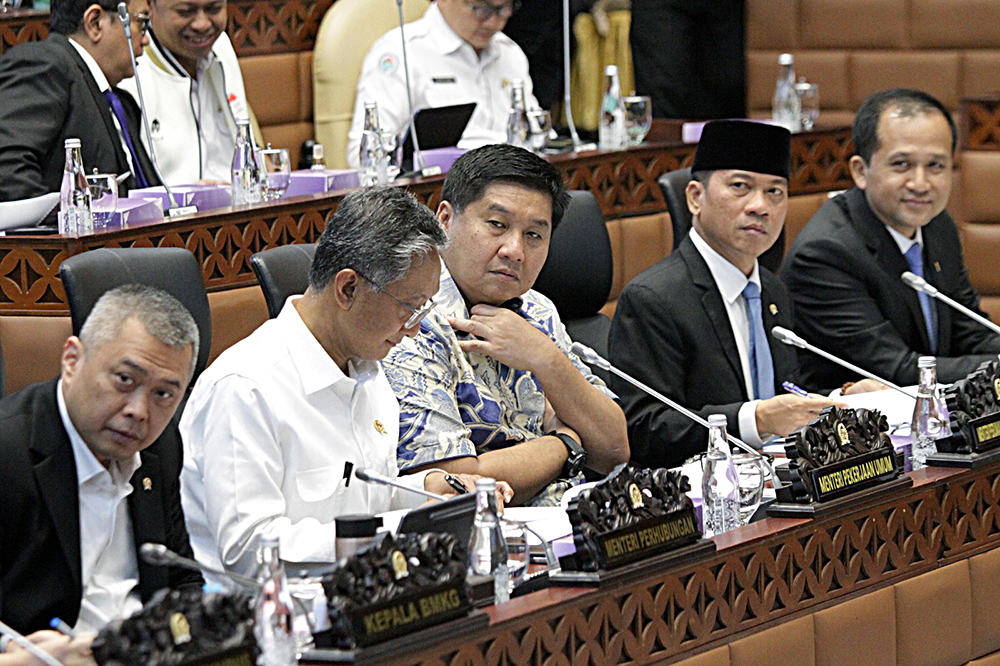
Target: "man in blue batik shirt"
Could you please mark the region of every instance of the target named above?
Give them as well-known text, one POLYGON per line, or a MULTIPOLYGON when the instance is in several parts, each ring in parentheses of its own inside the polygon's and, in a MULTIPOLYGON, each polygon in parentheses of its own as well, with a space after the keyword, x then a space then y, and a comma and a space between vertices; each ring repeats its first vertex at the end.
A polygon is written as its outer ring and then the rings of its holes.
POLYGON ((585 468, 602 476, 629 457, 625 420, 612 392, 570 351, 571 341, 550 299, 530 289, 545 262, 551 236, 569 200, 558 171, 529 151, 505 145, 491 145, 468 152, 456 161, 446 178, 437 215, 449 235, 450 245, 441 252, 443 267, 434 309, 422 322, 419 334, 395 347, 382 365, 400 403, 399 468, 405 473, 436 467, 455 473, 474 473, 507 481, 515 491, 515 504, 556 505, 565 489, 583 481, 585 468))

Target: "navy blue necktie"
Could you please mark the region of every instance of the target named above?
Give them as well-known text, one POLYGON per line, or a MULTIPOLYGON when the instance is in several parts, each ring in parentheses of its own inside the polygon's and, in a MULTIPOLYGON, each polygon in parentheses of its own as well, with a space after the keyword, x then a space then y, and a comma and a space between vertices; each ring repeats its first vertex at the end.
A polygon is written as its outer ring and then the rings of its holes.
POLYGON ((134 174, 139 188, 143 188, 148 187, 148 183, 142 171, 134 145, 129 132, 124 109, 120 99, 114 91, 109 88, 103 93, 108 101, 112 111, 118 121, 124 139, 127 147, 131 155, 134 174))
POLYGON ((760 290, 757 284, 751 281, 747 283, 742 293, 746 305, 749 333, 749 363, 754 394, 753 399, 768 399, 775 396, 774 368, 766 331, 763 324, 760 290))
MULTIPOLYGON (((932 353, 937 354, 937 347, 936 312, 929 296, 922 292, 918 292, 918 296, 929 338, 932 353)), ((914 243, 904 255, 910 271, 920 277, 924 277, 921 243, 914 243)))

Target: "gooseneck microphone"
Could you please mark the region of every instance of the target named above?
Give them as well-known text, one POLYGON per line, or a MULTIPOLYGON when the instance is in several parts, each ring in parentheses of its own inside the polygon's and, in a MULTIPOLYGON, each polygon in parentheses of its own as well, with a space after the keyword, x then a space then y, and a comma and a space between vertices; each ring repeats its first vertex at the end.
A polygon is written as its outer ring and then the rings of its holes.
POLYGON ((172 551, 162 544, 147 542, 140 546, 140 556, 146 563, 161 566, 178 566, 192 571, 205 572, 221 578, 224 578, 240 586, 254 590, 260 589, 261 585, 251 578, 237 574, 216 569, 203 564, 197 561, 180 555, 172 551))
POLYGON ((788 329, 780 326, 776 326, 771 329, 772 335, 782 343, 811 351, 835 363, 866 377, 882 383, 891 388, 915 400, 916 396, 900 387, 889 380, 876 375, 827 352, 809 343, 795 333, 788 329))
MULTIPOLYGON (((197 208, 193 206, 180 207, 169 185, 159 169, 151 136, 141 88, 141 82, 138 75, 136 58, 133 51, 131 39, 132 37, 131 22, 126 2, 122 1, 117 6, 118 17, 124 29, 126 38, 126 45, 129 55, 136 87, 141 116, 148 144, 148 152, 154 171, 165 188, 170 204, 168 215, 173 217, 178 215, 197 212, 197 208)), ((139 165, 134 165, 137 170, 139 165)))
POLYGON ((562 28, 563 34, 563 44, 564 108, 572 142, 574 153, 598 148, 595 144, 583 144, 577 132, 572 113, 571 72, 570 31, 571 27, 570 0, 563 0, 562 6, 563 22, 562 28))
POLYGON ((425 496, 438 501, 443 501, 447 499, 446 497, 423 489, 405 485, 397 482, 370 469, 357 468, 355 471, 355 477, 364 482, 389 486, 425 496))
POLYGON ((907 271, 901 274, 901 278, 906 284, 912 288, 946 304, 953 309, 976 321, 996 333, 1000 334, 1000 326, 973 311, 944 294, 938 289, 929 283, 923 278, 909 271, 907 271))
POLYGON ((396 0, 398 11, 403 63, 408 105, 410 124, 410 133, 412 138, 414 150, 413 155, 413 169, 423 175, 424 170, 427 168, 419 145, 417 129, 415 123, 415 116, 412 99, 412 95, 404 30, 404 19, 402 5, 402 0, 396 0))
MULTIPOLYGON (((588 346, 578 342, 574 342, 570 350, 586 362, 601 369, 612 373, 677 411, 706 428, 710 427, 707 420, 616 367, 588 346)), ((748 453, 757 457, 762 460, 771 476, 773 485, 777 489, 784 485, 779 479, 767 457, 741 440, 731 435, 727 431, 726 437, 729 442, 748 453)))

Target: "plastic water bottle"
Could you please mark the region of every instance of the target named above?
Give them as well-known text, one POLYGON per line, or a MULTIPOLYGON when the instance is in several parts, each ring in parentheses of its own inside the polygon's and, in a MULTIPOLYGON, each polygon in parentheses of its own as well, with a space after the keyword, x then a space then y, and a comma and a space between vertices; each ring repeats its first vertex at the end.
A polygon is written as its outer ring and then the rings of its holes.
POLYGON ((777 80, 772 106, 772 120, 794 133, 801 130, 801 103, 795 87, 796 80, 794 66, 794 56, 789 53, 784 53, 779 56, 778 62, 780 70, 777 80))
POLYGON ((297 666, 296 641, 293 627, 294 619, 292 600, 288 590, 286 576, 279 552, 279 540, 275 537, 264 537, 262 541, 261 556, 262 561, 257 580, 261 585, 255 616, 254 632, 261 652, 257 662, 258 666, 297 666))
POLYGON ((702 514, 703 536, 709 537, 723 533, 740 526, 738 480, 726 435, 727 420, 724 414, 709 415, 709 437, 702 482, 703 497, 702 514))
POLYGON ((507 602, 510 597, 510 575, 508 561, 509 553, 498 515, 496 500, 496 480, 489 478, 481 478, 476 481, 477 504, 470 549, 471 553, 471 573, 489 576, 494 579, 495 603, 507 602))
POLYGON ((515 78, 511 83, 511 102, 507 122, 507 144, 531 150, 531 135, 529 119, 527 113, 524 86, 524 80, 515 78))
POLYGON ((70 235, 93 230, 90 195, 81 155, 81 140, 77 138, 67 138, 64 143, 65 153, 64 172, 60 190, 60 209, 58 215, 58 232, 63 235, 70 235))
POLYGON ((362 187, 388 183, 387 160, 387 154, 383 146, 377 105, 376 101, 365 101, 365 115, 363 131, 360 143, 360 180, 362 187))
POLYGON ((316 142, 312 147, 312 153, 310 169, 313 170, 325 170, 326 168, 323 145, 316 142))
POLYGON ((926 467, 927 456, 937 452, 936 440, 950 435, 946 414, 936 380, 936 359, 932 356, 920 356, 918 362, 919 378, 920 382, 911 425, 911 462, 913 470, 926 467))
POLYGON ((626 145, 625 108, 621 93, 618 68, 614 65, 608 65, 605 70, 604 85, 604 92, 602 100, 599 127, 599 146, 603 149, 623 149, 626 145))
POLYGON ((249 116, 241 115, 236 118, 237 128, 237 136, 232 165, 232 179, 231 183, 232 205, 236 205, 256 203, 262 201, 262 191, 261 182, 263 170, 255 149, 250 127, 249 116))

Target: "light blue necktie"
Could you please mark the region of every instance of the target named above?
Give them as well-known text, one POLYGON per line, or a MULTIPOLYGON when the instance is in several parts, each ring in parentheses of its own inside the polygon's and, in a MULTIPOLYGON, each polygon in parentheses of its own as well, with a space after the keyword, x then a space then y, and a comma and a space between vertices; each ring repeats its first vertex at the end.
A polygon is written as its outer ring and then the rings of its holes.
POLYGON ((760 293, 758 285, 752 281, 747 283, 742 293, 746 305, 749 333, 749 362, 754 393, 753 399, 768 399, 775 396, 774 385, 774 371, 771 353, 766 332, 763 324, 760 293))
MULTIPOLYGON (((936 312, 929 296, 922 292, 918 292, 918 296, 929 338, 932 353, 937 354, 937 341, 936 312)), ((910 271, 920 277, 924 277, 922 253, 922 249, 920 243, 914 243, 904 255, 910 271)))

